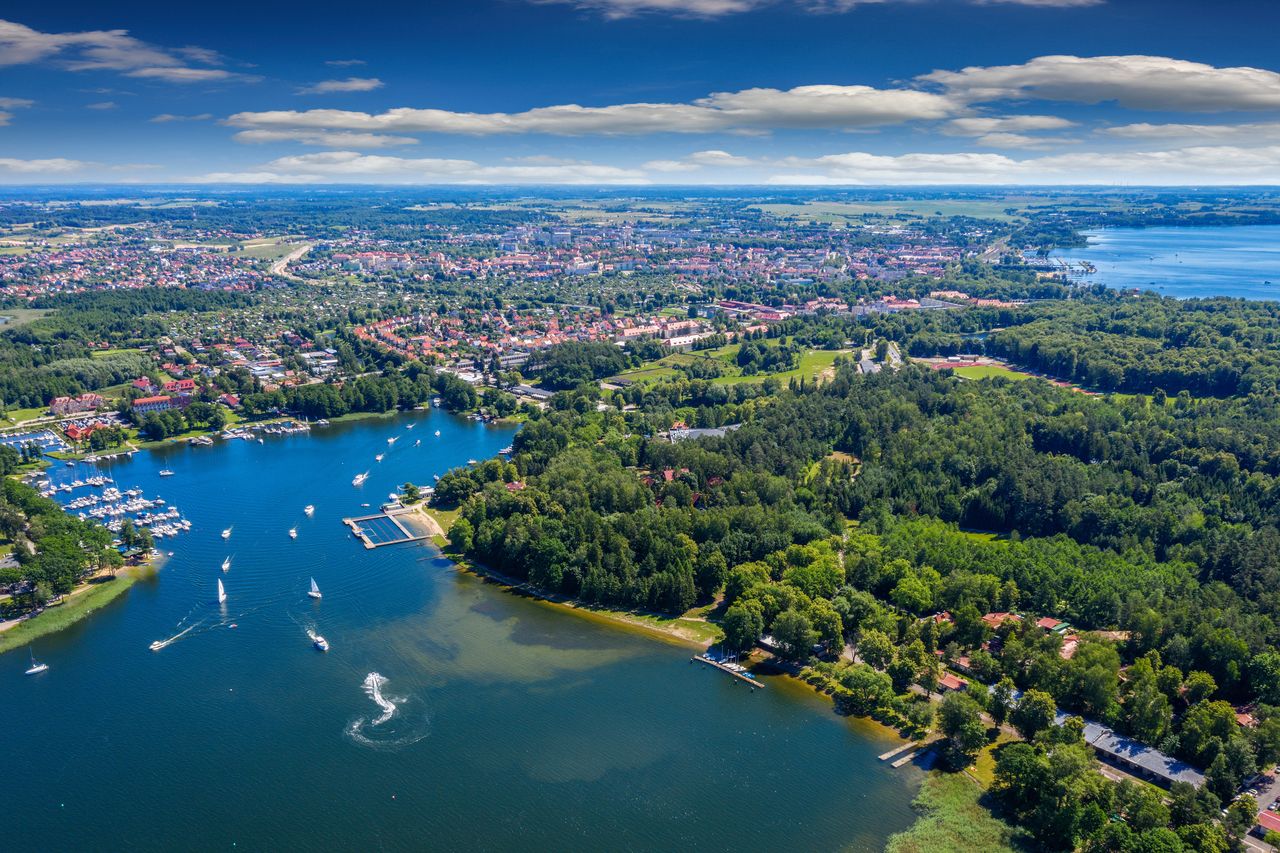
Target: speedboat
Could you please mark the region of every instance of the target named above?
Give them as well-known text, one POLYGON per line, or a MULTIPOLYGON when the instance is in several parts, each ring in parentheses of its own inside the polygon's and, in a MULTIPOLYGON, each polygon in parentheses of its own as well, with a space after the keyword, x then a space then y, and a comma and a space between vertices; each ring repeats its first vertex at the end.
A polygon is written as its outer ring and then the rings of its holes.
POLYGON ((327 641, 323 636, 315 635, 313 642, 313 646, 318 650, 324 652, 329 651, 329 645, 327 641))
POLYGON ((296 539, 298 534, 296 527, 289 529, 288 534, 291 539, 296 539))
POLYGON ((417 425, 411 423, 406 426, 406 429, 411 430, 417 425))
POLYGON ((232 557, 228 555, 221 564, 221 568, 223 572, 227 572, 231 566, 232 562, 232 557))
POLYGON ((398 440, 399 436, 394 436, 387 439, 387 444, 392 445, 398 440))
POLYGON ((304 512, 307 517, 312 517, 314 513, 315 509, 313 505, 308 505, 304 508, 304 512))
POLYGON ((230 538, 232 531, 232 527, 228 527, 222 531, 221 535, 224 540, 226 540, 230 538))
POLYGON ((25 675, 30 676, 36 675, 46 671, 49 669, 48 664, 41 662, 37 662, 29 648, 30 661, 31 665, 25 672, 25 675))
POLYGON ((159 476, 164 477, 174 476, 174 471, 167 469, 163 469, 159 472, 159 476))
POLYGON ((352 481, 352 485, 357 487, 363 484, 367 479, 369 475, 367 471, 357 475, 352 481))
POLYGON ((158 640, 152 642, 148 648, 152 651, 158 651, 164 648, 166 644, 164 641, 158 640))
POLYGON ((436 430, 435 432, 435 436, 438 437, 441 435, 441 431, 440 430, 436 430))
POLYGON ((421 440, 419 439, 415 440, 414 447, 417 447, 421 445, 421 440))
POLYGON ((377 462, 381 462, 386 454, 377 454, 375 457, 375 461, 377 462))
POLYGON ((322 595, 313 577, 310 580, 310 589, 307 596, 318 600, 322 598, 322 595))

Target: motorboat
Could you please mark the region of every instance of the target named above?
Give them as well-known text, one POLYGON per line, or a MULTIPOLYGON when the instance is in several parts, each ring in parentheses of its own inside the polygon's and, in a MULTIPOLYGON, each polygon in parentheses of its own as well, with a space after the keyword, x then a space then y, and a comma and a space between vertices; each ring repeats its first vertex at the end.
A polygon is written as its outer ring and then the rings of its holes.
POLYGON ((288 534, 291 539, 296 539, 298 534, 297 527, 289 529, 288 534))
POLYGON ((164 477, 168 477, 175 475, 173 471, 169 469, 163 469, 159 471, 159 476, 164 477))
POLYGON ((315 509, 314 506, 309 504, 304 509, 304 514, 308 517, 313 517, 315 509))
POLYGON ((330 647, 328 642, 323 636, 315 635, 313 639, 313 647, 322 652, 328 652, 330 647))
POLYGON ((232 527, 228 527, 222 531, 221 536, 224 540, 228 540, 232 533, 232 527))

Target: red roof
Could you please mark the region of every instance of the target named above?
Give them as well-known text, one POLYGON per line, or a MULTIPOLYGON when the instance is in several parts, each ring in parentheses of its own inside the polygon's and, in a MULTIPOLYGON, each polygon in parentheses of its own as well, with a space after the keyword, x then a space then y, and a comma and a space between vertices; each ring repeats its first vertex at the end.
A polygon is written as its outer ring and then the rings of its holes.
POLYGON ((1280 816, 1269 810, 1264 810, 1258 815, 1257 822, 1259 826, 1266 830, 1272 830, 1280 832, 1280 816))
POLYGON ((966 681, 954 675, 947 673, 942 676, 939 680, 939 685, 944 688, 950 690, 960 690, 968 686, 966 681))
POLYGON ((159 396, 155 396, 139 398, 133 401, 134 406, 151 404, 156 403, 166 403, 172 401, 170 397, 166 395, 161 395, 159 396))
POLYGON ((1037 626, 1045 630, 1051 630, 1063 624, 1061 621, 1051 617, 1042 617, 1036 622, 1037 626))

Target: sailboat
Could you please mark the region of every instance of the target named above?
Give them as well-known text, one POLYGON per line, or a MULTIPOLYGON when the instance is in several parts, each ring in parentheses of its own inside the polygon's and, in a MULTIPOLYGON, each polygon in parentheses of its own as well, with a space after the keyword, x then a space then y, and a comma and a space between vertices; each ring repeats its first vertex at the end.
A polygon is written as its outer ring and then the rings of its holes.
POLYGON ((217 579, 218 603, 222 604, 226 602, 227 596, 221 579, 217 579))
POLYGON ((398 440, 399 436, 394 436, 387 439, 387 444, 392 445, 398 440))
POLYGON ((415 424, 408 424, 405 429, 411 430, 417 425, 415 424))
POLYGON ((385 455, 380 453, 375 456, 375 461, 380 463, 383 459, 385 455))
POLYGON ((171 470, 166 468, 159 471, 159 476, 166 477, 173 476, 174 472, 171 470))
POLYGON ((421 444, 421 440, 419 439, 415 440, 414 447, 420 446, 421 444))
POLYGON ((357 487, 363 484, 367 479, 369 475, 367 471, 357 475, 352 481, 352 485, 357 487))
POLYGON ((221 566, 222 571, 225 572, 229 571, 232 563, 232 556, 227 556, 222 563, 221 566))
POLYGON ((293 526, 288 532, 289 537, 292 539, 297 539, 297 528, 293 526))
POLYGON ((312 517, 314 513, 315 509, 313 505, 308 505, 304 508, 304 512, 307 517, 312 517))
POLYGON ((322 595, 313 577, 310 579, 310 591, 308 592, 308 596, 318 600, 322 598, 322 595))
POLYGON ((38 674, 47 671, 49 668, 48 664, 36 661, 29 647, 29 651, 31 666, 24 672, 28 676, 36 675, 38 674))
POLYGON ((229 527, 223 530, 221 534, 222 538, 226 540, 230 538, 232 531, 232 527, 229 527))

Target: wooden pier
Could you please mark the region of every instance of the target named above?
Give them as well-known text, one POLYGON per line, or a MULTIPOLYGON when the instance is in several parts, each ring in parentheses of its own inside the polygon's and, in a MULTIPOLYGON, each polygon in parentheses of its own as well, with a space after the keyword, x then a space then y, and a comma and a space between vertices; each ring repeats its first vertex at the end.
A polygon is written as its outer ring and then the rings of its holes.
POLYGON ((741 681, 746 683, 753 688, 763 688, 764 684, 745 674, 727 666, 722 663, 704 655, 696 655, 690 660, 700 662, 708 665, 728 674, 741 681))
POLYGON ((397 512, 386 512, 351 518, 343 518, 343 523, 348 526, 356 537, 362 541, 367 550, 388 545, 422 541, 429 539, 428 535, 417 535, 412 532, 399 520, 398 516, 413 512, 413 510, 404 510, 397 512), (390 522, 398 531, 402 535, 385 541, 375 541, 362 523, 375 521, 380 519, 384 519, 390 522))

